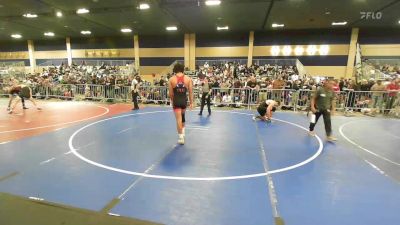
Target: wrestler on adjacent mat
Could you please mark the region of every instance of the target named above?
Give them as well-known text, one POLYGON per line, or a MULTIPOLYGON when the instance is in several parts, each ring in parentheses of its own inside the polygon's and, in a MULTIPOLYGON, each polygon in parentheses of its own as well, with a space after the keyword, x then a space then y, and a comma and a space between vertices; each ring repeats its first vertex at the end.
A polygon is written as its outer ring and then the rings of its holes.
MULTIPOLYGON (((10 87, 12 88, 6 87, 4 90, 7 92, 5 93, 9 93, 9 101, 7 109, 7 111, 10 111, 11 109, 11 105, 13 101, 19 94, 21 90, 21 86, 14 85, 14 86, 10 87)), ((23 109, 29 109, 25 106, 25 102, 23 97, 21 98, 22 104, 23 109)))
MULTIPOLYGON (((40 106, 39 108, 34 98, 32 98, 32 90, 28 86, 22 85, 15 85, 17 86, 13 86, 10 90, 10 94, 14 95, 17 94, 16 99, 11 99, 10 105, 13 103, 11 102, 15 100, 14 104, 11 107, 9 111, 9 114, 13 114, 12 113, 16 106, 21 100, 26 99, 30 100, 33 104, 38 110, 41 110, 40 106)), ((25 107, 24 108, 25 110, 25 107)))

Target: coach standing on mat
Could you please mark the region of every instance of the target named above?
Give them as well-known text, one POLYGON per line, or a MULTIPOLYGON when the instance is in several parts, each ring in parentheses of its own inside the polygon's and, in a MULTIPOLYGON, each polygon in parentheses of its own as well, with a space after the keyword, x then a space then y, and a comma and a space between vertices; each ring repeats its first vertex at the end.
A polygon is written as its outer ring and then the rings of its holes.
POLYGON ((184 133, 185 125, 185 113, 187 105, 187 92, 189 92, 190 109, 194 108, 193 107, 193 91, 192 93, 193 86, 191 78, 184 75, 184 66, 178 63, 174 66, 173 71, 175 76, 171 77, 169 81, 169 93, 174 111, 175 116, 177 125, 177 129, 179 137, 178 142, 180 144, 184 144, 184 139, 185 131, 184 133))
POLYGON ((311 111, 314 113, 311 115, 310 128, 309 134, 312 136, 315 136, 314 128, 319 119, 321 115, 323 116, 327 140, 332 142, 338 140, 332 136, 331 117, 335 110, 334 103, 335 94, 333 90, 333 81, 326 80, 323 85, 323 86, 316 90, 311 100, 311 111))
POLYGON ((206 102, 207 102, 207 104, 209 116, 211 115, 211 106, 210 108, 211 103, 210 98, 211 100, 211 92, 212 90, 208 81, 208 79, 206 76, 201 82, 202 95, 201 102, 200 112, 201 113, 197 114, 201 116, 206 102))

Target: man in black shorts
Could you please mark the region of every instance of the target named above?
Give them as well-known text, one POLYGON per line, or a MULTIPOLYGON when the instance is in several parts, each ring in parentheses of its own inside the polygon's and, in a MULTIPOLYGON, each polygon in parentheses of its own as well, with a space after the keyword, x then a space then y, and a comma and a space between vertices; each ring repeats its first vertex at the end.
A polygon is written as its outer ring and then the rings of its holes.
POLYGON ((184 66, 178 63, 174 66, 173 71, 176 75, 169 79, 169 93, 171 101, 171 105, 173 106, 174 112, 176 119, 178 135, 179 135, 178 144, 184 144, 184 139, 185 131, 184 133, 185 125, 185 113, 187 105, 187 92, 189 92, 189 100, 190 104, 189 106, 191 110, 193 107, 193 91, 192 93, 193 86, 192 79, 189 77, 184 75, 184 66))
POLYGON ((266 100, 266 101, 261 102, 257 109, 259 116, 253 116, 253 120, 259 119, 263 121, 270 122, 271 122, 272 116, 272 112, 275 112, 277 107, 281 104, 280 103, 279 101, 270 100, 266 100))

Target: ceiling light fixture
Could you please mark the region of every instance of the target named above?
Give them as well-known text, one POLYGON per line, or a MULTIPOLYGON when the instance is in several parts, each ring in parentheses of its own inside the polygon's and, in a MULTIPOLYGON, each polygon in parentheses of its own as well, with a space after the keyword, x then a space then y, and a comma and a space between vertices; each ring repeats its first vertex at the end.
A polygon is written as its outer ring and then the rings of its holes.
POLYGON ((141 10, 145 10, 150 8, 150 5, 146 3, 142 3, 139 5, 139 9, 141 10))
POLYGON ((125 33, 129 33, 132 32, 132 29, 128 28, 123 28, 122 27, 121 32, 125 33))
POLYGON ((22 37, 22 35, 18 34, 12 34, 11 37, 17 39, 23 38, 22 37))
POLYGON ((218 25, 217 30, 229 30, 229 26, 226 26, 220 27, 218 25))
POLYGON ((36 14, 26 13, 28 14, 23 14, 23 17, 30 18, 36 18, 39 16, 36 14))
POLYGON ((175 26, 170 26, 166 27, 166 30, 169 31, 176 31, 177 29, 177 27, 175 26))
POLYGON ((317 51, 317 47, 314 45, 309 45, 307 48, 307 54, 310 55, 315 55, 315 54, 317 51))
POLYGON ((92 32, 88 30, 85 30, 81 31, 81 34, 86 35, 90 35, 91 33, 92 32))
POLYGON ((284 24, 280 24, 274 23, 272 24, 272 28, 284 27, 284 24))
POLYGON ((284 56, 288 56, 291 55, 292 50, 291 46, 284 46, 283 50, 282 51, 282 52, 284 56))
POLYGON ((300 46, 297 46, 294 51, 295 53, 295 55, 300 56, 298 55, 303 55, 304 51, 304 48, 300 46))
POLYGON ((52 32, 46 32, 45 31, 44 36, 47 36, 52 37, 56 35, 52 32))
POLYGON ((85 8, 81 8, 77 10, 76 13, 79 14, 85 14, 91 12, 87 9, 85 8))
POLYGON ((219 0, 208 0, 204 3, 208 6, 214 6, 222 4, 221 3, 221 1, 219 0))
POLYGON ((61 11, 57 11, 56 14, 57 17, 62 17, 63 15, 61 11))
POLYGON ((280 52, 280 50, 279 46, 272 46, 271 51, 271 55, 274 56, 278 56, 280 52))
POLYGON ((320 55, 328 55, 330 49, 329 45, 321 45, 319 51, 320 55))
POLYGON ((341 22, 332 22, 332 25, 335 26, 343 26, 347 24, 347 22, 345 21, 341 22))

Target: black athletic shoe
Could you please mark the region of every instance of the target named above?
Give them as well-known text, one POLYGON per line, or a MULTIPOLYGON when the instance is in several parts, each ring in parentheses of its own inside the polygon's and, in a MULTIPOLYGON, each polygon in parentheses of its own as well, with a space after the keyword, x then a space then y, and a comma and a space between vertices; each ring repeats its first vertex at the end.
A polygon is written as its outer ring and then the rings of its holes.
POLYGON ((29 109, 27 107, 23 107, 23 109, 29 109))
POLYGON ((202 116, 202 113, 197 114, 200 116, 202 116))

